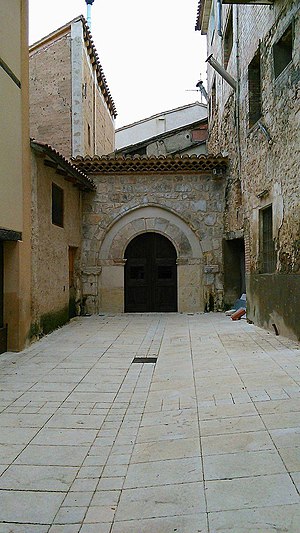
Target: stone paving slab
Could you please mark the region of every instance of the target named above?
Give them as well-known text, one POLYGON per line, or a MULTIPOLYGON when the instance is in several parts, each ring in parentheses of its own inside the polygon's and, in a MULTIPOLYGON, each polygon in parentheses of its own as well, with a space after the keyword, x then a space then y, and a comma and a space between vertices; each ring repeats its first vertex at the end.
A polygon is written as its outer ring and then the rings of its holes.
POLYGON ((300 532, 300 345, 250 325, 244 320, 234 322, 221 314, 174 314, 108 315, 76 318, 69 324, 18 354, 8 353, 0 356, 0 533, 243 533, 300 532), (157 362, 132 362, 137 357, 157 357, 157 362))

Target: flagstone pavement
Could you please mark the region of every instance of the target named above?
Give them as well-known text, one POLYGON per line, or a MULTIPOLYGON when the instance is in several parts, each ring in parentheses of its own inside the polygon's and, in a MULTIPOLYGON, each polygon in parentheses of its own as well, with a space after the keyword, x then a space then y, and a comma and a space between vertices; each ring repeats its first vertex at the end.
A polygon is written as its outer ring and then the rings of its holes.
POLYGON ((0 355, 0 533, 237 533, 300 532, 300 345, 241 321, 235 322, 221 314, 132 314, 80 317, 18 354, 10 353, 0 355), (134 362, 134 358, 157 358, 157 362, 134 362))

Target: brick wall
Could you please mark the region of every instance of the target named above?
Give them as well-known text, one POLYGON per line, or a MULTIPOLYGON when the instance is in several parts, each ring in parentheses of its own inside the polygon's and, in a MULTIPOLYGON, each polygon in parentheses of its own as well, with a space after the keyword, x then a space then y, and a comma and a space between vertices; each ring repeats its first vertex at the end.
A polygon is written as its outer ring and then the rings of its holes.
POLYGON ((30 133, 31 137, 43 142, 50 144, 65 156, 69 157, 71 152, 71 84, 70 33, 51 43, 45 44, 33 52, 30 56, 30 133))
POLYGON ((102 155, 114 151, 114 122, 99 86, 94 68, 83 37, 82 19, 74 20, 70 27, 67 26, 63 35, 58 34, 53 36, 52 40, 45 39, 30 51, 30 113, 31 137, 51 145, 67 158, 78 155, 102 155))

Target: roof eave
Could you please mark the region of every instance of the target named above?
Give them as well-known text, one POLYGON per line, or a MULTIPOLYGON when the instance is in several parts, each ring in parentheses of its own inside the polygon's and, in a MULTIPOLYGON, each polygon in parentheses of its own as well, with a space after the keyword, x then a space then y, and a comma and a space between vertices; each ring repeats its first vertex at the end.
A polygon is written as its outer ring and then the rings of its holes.
POLYGON ((75 180, 80 189, 88 191, 95 191, 96 186, 92 179, 87 176, 84 171, 81 170, 75 166, 56 150, 48 144, 37 141, 33 139, 30 142, 32 149, 36 152, 47 156, 57 167, 57 169, 61 169, 68 175, 72 176, 75 180))
POLYGON ((199 0, 198 7, 196 23, 195 28, 196 31, 200 31, 200 29, 203 35, 207 34, 210 16, 212 1, 213 0, 199 0))
POLYGON ((139 173, 172 174, 180 173, 197 175, 202 174, 212 174, 220 178, 226 174, 228 163, 228 158, 224 157, 220 154, 216 155, 186 155, 174 154, 165 156, 125 155, 116 155, 112 154, 107 156, 96 156, 92 157, 88 156, 84 157, 80 156, 72 160, 74 164, 90 175, 110 175, 139 173))
POLYGON ((97 80, 98 84, 108 108, 110 113, 113 118, 116 118, 118 113, 117 112, 115 104, 111 95, 107 80, 105 75, 101 64, 99 58, 92 36, 90 29, 84 17, 80 17, 83 25, 83 34, 86 47, 91 49, 91 54, 96 68, 97 76, 97 80))

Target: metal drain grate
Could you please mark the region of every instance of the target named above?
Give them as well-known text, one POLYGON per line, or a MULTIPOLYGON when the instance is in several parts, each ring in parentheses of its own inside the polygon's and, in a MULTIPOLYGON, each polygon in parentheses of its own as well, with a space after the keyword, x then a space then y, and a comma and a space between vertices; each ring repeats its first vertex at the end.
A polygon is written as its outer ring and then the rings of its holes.
POLYGON ((157 361, 157 357, 135 357, 132 362, 133 363, 156 363, 157 361))

